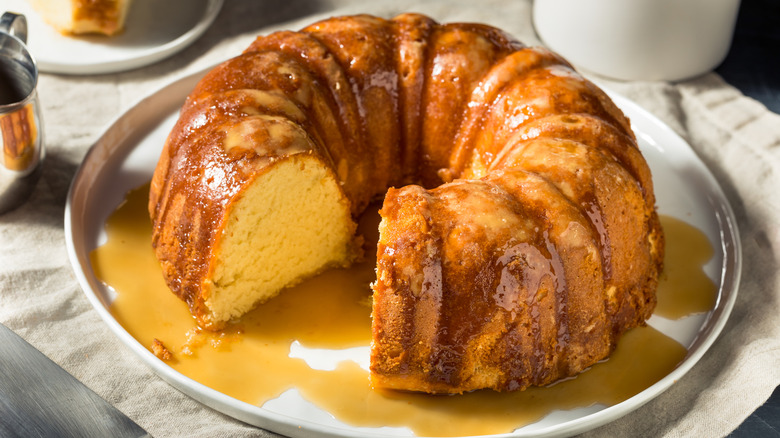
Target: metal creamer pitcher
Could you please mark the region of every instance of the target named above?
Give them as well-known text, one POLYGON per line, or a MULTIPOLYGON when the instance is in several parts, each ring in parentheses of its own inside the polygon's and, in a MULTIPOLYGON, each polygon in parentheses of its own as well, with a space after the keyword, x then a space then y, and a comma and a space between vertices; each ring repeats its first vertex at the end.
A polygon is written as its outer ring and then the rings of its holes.
POLYGON ((36 90, 38 72, 36 64, 26 45, 27 33, 26 19, 23 15, 7 12, 0 17, 0 214, 10 211, 22 204, 32 191, 40 175, 41 164, 44 156, 43 128, 40 107, 36 90))

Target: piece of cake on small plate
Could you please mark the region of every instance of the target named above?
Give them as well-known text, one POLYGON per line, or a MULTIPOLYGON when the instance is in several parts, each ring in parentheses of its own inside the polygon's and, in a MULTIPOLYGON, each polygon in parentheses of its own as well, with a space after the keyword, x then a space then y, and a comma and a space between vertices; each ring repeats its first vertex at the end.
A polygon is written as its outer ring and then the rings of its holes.
POLYGON ((131 0, 29 0, 34 9, 38 12, 45 21, 61 33, 66 35, 99 34, 110 36, 120 33, 124 28, 125 21, 131 0))

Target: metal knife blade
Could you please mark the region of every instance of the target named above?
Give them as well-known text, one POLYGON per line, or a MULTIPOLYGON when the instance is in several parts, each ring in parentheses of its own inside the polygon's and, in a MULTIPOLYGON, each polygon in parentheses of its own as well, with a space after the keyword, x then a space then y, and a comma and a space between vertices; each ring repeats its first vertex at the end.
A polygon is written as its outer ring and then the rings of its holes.
POLYGON ((30 436, 87 437, 150 437, 142 428, 8 328, 0 323, 0 436, 30 436))

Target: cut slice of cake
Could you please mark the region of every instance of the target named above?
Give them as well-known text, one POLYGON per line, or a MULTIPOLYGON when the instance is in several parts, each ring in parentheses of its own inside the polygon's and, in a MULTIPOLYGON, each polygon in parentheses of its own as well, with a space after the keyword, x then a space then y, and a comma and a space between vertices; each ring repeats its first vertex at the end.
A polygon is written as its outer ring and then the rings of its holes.
POLYGON ((118 33, 123 30, 127 14, 131 0, 30 0, 31 5, 42 17, 46 22, 63 34, 85 34, 96 33, 110 36, 118 33))

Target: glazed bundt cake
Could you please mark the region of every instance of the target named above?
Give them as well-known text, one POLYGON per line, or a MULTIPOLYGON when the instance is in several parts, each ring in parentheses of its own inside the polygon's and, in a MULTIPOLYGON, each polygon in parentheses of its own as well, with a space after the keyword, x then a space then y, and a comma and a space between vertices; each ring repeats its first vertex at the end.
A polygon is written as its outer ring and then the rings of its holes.
POLYGON ((458 393, 475 389, 516 390, 574 375, 609 355, 622 333, 645 322, 655 307, 655 291, 663 257, 663 237, 656 212, 650 171, 638 148, 627 119, 601 90, 577 74, 567 62, 545 49, 526 47, 495 28, 478 24, 440 24, 422 15, 404 14, 389 20, 364 15, 328 19, 295 32, 283 31, 259 38, 241 55, 222 63, 205 76, 189 96, 166 142, 151 185, 149 208, 153 223, 153 244, 169 287, 186 302, 201 326, 216 330, 287 287, 330 267, 350 265, 361 253, 354 220, 373 199, 384 195, 372 313, 371 380, 375 387, 439 393, 458 393))

